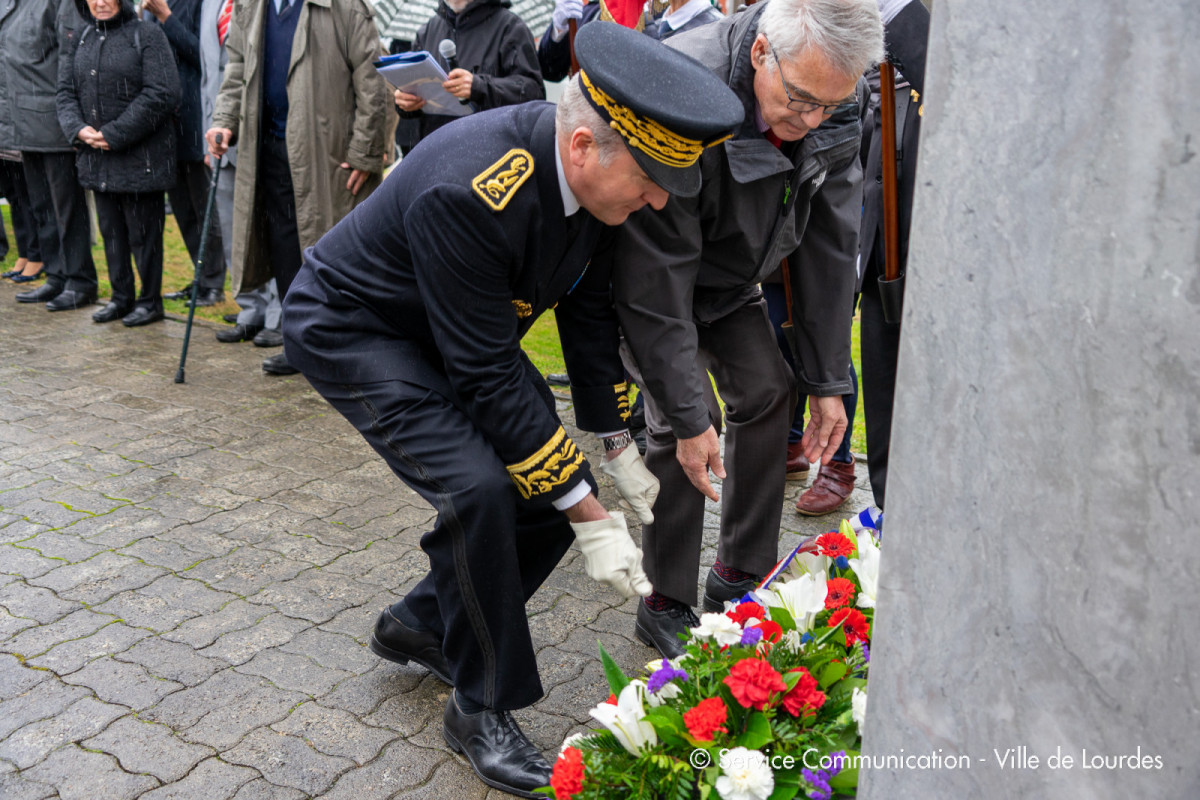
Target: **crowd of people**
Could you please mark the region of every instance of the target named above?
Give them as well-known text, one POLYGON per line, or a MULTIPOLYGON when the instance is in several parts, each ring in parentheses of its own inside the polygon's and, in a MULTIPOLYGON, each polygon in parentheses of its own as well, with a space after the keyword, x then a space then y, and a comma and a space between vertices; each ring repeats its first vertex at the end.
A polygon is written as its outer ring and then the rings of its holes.
POLYGON ((205 305, 223 301, 227 272, 240 312, 216 339, 282 348, 262 365, 269 374, 301 373, 439 513, 422 542, 431 571, 405 598, 380 613, 369 647, 384 659, 422 664, 453 688, 444 717, 445 738, 489 785, 526 796, 549 781, 549 767, 508 714, 542 695, 523 605, 576 540, 589 576, 638 601, 635 635, 668 658, 679 655, 698 603, 715 611, 751 590, 774 565, 786 482, 819 473, 795 510, 818 516, 842 507, 855 484, 849 437, 859 384, 850 357, 851 317, 861 307, 868 464, 876 504, 883 508, 899 324, 883 299, 881 103, 896 108, 901 272, 906 258, 929 12, 916 0, 765 0, 728 16, 707 0, 557 1, 550 25, 537 40, 504 0, 443 0, 410 46, 432 53, 447 73, 443 88, 474 112, 460 117, 428 114, 421 95, 387 85, 373 65, 385 49, 366 0, 100 0, 20 0, 0 21, 0 188, 10 203, 18 258, 9 280, 46 282, 15 297, 60 312, 97 303, 85 189, 93 196, 113 291, 92 319, 138 327, 161 319, 165 196, 198 269, 196 283, 173 293, 205 305), (601 468, 643 524, 639 549, 621 513, 604 509, 588 461, 563 428, 545 382, 519 347, 522 334, 554 308, 578 427, 603 441, 601 468), (705 499, 722 503, 717 556, 698 592, 705 499), (215 224, 204 252, 200 236, 211 169, 222 164, 215 224), (640 386, 646 427, 644 460, 631 437, 630 381, 640 386), (900 73, 895 96, 881 96, 878 65, 886 55, 900 73), (566 80, 558 105, 545 103, 545 80, 566 80))

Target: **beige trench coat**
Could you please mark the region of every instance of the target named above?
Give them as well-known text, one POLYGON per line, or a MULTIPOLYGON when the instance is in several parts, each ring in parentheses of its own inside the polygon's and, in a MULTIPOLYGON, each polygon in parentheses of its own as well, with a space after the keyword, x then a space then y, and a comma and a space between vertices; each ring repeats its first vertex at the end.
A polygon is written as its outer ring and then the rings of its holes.
MULTIPOLYGON (((304 0, 294 37, 288 76, 287 149, 296 202, 297 222, 301 250, 312 245, 380 183, 395 124, 391 91, 372 64, 382 53, 372 8, 362 0, 304 0), (341 163, 373 173, 356 196, 345 189, 350 172, 339 167, 341 163)), ((235 187, 232 253, 232 283, 234 293, 259 287, 272 277, 256 190, 257 157, 262 109, 262 46, 268 0, 235 0, 233 17, 226 43, 228 62, 215 107, 212 125, 232 130, 232 144, 239 145, 235 187)))

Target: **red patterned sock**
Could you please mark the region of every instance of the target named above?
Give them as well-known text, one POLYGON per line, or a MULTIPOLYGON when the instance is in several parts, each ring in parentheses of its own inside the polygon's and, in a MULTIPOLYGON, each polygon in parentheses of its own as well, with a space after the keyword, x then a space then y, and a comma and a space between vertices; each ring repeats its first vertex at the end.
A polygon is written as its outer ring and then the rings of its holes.
POLYGON ((761 580, 758 576, 724 565, 721 561, 715 560, 713 567, 713 571, 722 578, 731 583, 736 583, 747 580, 752 580, 756 583, 761 580))

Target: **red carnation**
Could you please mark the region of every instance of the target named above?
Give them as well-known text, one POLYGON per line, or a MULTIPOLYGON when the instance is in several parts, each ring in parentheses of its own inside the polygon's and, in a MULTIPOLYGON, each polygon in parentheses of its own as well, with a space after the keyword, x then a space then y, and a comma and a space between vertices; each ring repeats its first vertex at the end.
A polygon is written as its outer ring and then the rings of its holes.
POLYGON ((724 726, 727 716, 727 709, 723 701, 715 697, 704 700, 688 711, 684 712, 683 717, 686 725, 692 736, 698 740, 711 741, 714 737, 715 732, 728 732, 724 726))
POLYGON ((584 770, 581 751, 573 747, 568 747, 561 754, 553 768, 550 784, 553 789, 556 800, 567 800, 576 794, 582 791, 582 781, 584 770))
POLYGON ((806 713, 813 713, 823 705, 826 699, 825 694, 819 690, 817 680, 803 667, 796 667, 790 672, 800 672, 802 676, 795 686, 782 697, 781 704, 787 712, 796 717, 800 717, 806 713))
POLYGON ((851 541, 845 536, 836 532, 829 532, 818 537, 817 543, 821 550, 822 555, 835 559, 840 556, 851 557, 854 547, 851 541))
POLYGON ((605 703, 613 705, 618 705, 618 701, 615 693, 610 693, 609 697, 606 699, 605 703))
POLYGON ((856 590, 854 583, 848 579, 838 577, 827 580, 827 596, 825 602, 825 609, 833 609, 849 605, 854 598, 856 590))
POLYGON ((723 681, 730 689, 734 697, 743 707, 763 710, 770 702, 773 694, 785 691, 787 687, 779 673, 767 663, 757 658, 746 658, 735 664, 730 673, 723 681))
POLYGON ((763 633, 762 640, 772 643, 776 643, 781 639, 783 632, 781 626, 776 622, 769 620, 765 620, 752 627, 760 629, 763 633))
POLYGON ((740 625, 744 625, 751 618, 762 620, 766 617, 766 613, 762 606, 753 602, 747 602, 739 605, 725 614, 740 625))
POLYGON ((829 626, 833 627, 844 620, 843 628, 848 646, 858 642, 869 643, 870 625, 866 618, 860 611, 850 608, 841 608, 833 613, 829 620, 829 626))

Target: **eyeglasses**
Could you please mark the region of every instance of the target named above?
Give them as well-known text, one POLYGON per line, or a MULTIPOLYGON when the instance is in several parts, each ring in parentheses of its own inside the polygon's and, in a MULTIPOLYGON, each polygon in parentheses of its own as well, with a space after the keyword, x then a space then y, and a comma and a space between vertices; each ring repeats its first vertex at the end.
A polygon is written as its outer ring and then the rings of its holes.
POLYGON ((830 116, 855 110, 859 107, 857 101, 835 104, 823 104, 794 98, 790 93, 786 82, 783 77, 781 65, 774 48, 764 35, 765 41, 775 61, 783 89, 788 99, 787 109, 800 114, 810 113, 815 110, 820 109, 823 115, 830 116))

